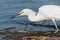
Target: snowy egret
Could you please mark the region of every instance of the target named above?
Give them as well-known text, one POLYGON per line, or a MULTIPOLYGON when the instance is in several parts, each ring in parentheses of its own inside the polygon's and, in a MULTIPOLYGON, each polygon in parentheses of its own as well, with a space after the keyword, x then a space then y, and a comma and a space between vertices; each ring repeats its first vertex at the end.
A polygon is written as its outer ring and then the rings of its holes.
POLYGON ((30 9, 24 9, 20 11, 18 15, 23 16, 23 15, 27 15, 29 20, 33 22, 34 21, 35 22, 45 20, 52 20, 55 26, 56 30, 54 33, 57 33, 59 30, 55 21, 56 20, 60 20, 60 6, 54 5, 43 5, 45 6, 41 6, 38 11, 37 15, 35 14, 37 13, 30 9))

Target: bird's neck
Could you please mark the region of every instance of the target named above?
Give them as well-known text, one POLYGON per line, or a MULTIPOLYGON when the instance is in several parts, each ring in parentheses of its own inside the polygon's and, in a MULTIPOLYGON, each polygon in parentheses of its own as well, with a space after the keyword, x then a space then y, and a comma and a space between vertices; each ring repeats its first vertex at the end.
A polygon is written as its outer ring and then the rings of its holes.
POLYGON ((35 14, 30 14, 32 15, 28 15, 28 18, 30 21, 34 21, 35 17, 36 17, 35 14))
POLYGON ((31 13, 31 15, 28 15, 28 18, 29 20, 34 22, 39 21, 46 19, 43 15, 36 15, 36 13, 31 13))
POLYGON ((28 16, 28 19, 31 21, 37 21, 38 20, 36 14, 36 12, 32 12, 34 13, 30 13, 28 16))

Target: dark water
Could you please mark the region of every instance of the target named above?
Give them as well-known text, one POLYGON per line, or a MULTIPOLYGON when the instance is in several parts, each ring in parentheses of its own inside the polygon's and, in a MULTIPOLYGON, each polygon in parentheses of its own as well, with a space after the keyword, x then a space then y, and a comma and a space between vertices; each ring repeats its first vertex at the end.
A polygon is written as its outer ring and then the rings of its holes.
MULTIPOLYGON (((11 30, 24 30, 25 26, 26 25, 16 23, 15 21, 21 22, 25 23, 22 21, 27 21, 27 17, 25 16, 26 17, 21 17, 17 16, 16 18, 12 19, 9 18, 19 13, 19 11, 23 10, 21 9, 29 8, 37 12, 38 12, 38 8, 43 5, 47 5, 48 3, 48 5, 52 4, 56 4, 56 1, 54 0, 0 0, 0 30, 3 30, 7 28, 14 27, 16 28, 10 29, 11 30)), ((53 28, 43 27, 35 27, 31 25, 29 25, 27 29, 28 30, 32 29, 32 30, 36 31, 37 30, 55 30, 53 28)), ((57 5, 60 5, 60 2, 59 4, 60 0, 58 0, 57 3, 57 5)), ((57 23, 58 23, 58 22, 57 21, 57 23)), ((1 37, 2 37, 2 36, 1 35, 1 37)))

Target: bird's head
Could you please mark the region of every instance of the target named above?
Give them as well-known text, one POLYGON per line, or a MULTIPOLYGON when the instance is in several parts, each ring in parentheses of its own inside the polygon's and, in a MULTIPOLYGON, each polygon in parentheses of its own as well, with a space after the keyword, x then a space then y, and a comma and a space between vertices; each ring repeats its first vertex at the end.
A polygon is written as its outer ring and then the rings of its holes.
POLYGON ((26 14, 24 10, 23 10, 19 12, 18 15, 21 16, 26 14))
POLYGON ((17 16, 22 16, 27 15, 31 15, 35 12, 33 10, 29 9, 24 9, 20 11, 17 15, 12 17, 13 18, 15 18, 17 16))
POLYGON ((29 15, 33 12, 32 11, 31 9, 24 9, 22 10, 17 14, 21 16, 24 15, 29 15))

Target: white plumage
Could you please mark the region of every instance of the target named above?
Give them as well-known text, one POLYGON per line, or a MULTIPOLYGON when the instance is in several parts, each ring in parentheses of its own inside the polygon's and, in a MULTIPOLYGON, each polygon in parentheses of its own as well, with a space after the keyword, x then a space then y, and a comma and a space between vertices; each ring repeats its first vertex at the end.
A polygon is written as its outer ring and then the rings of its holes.
POLYGON ((38 15, 42 14, 43 16, 43 14, 48 17, 50 18, 59 19, 60 19, 60 6, 52 5, 47 5, 43 6, 39 8, 39 12, 38 15), (43 13, 40 13, 41 12, 43 13))
POLYGON ((58 28, 56 24, 55 20, 60 20, 60 6, 52 5, 43 5, 45 6, 41 6, 38 11, 37 15, 35 14, 37 13, 30 9, 24 9, 20 12, 19 13, 20 16, 25 15, 27 15, 29 20, 32 21, 36 21, 34 22, 45 20, 52 20, 56 28, 55 34, 56 33, 58 32, 58 28))

